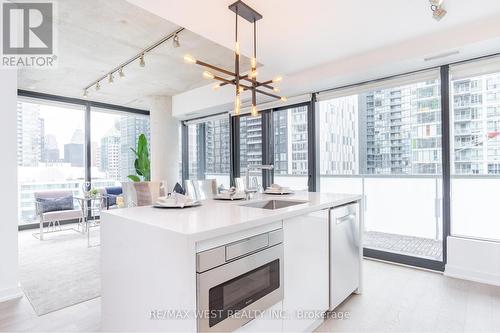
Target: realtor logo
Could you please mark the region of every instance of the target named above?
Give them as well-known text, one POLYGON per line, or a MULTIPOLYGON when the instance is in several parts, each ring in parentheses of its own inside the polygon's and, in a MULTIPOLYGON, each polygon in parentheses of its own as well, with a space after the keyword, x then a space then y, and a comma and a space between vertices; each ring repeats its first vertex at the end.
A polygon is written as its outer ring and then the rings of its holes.
POLYGON ((2 2, 2 65, 10 67, 53 67, 57 57, 54 54, 54 6, 52 2, 2 2))

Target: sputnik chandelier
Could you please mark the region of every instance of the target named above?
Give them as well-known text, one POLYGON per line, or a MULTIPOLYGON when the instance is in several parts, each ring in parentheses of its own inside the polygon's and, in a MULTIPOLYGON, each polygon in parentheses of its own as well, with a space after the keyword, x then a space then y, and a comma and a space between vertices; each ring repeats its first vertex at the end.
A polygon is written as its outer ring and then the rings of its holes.
POLYGON ((257 80, 257 60, 256 55, 257 51, 256 42, 256 22, 262 18, 262 15, 257 12, 240 0, 227 7, 235 13, 235 48, 234 52, 235 60, 235 66, 234 71, 227 70, 204 62, 196 59, 190 55, 183 56, 186 63, 200 65, 206 69, 203 73, 203 78, 219 81, 214 87, 214 90, 226 85, 234 85, 236 95, 234 105, 234 115, 240 115, 241 111, 241 94, 247 91, 251 92, 251 98, 252 102, 251 111, 251 116, 257 116, 257 93, 281 100, 286 102, 286 98, 272 93, 280 90, 276 87, 271 84, 281 81, 282 77, 277 77, 271 80, 261 82, 257 80), (238 38, 238 17, 241 17, 253 24, 253 56, 251 59, 251 70, 246 74, 242 74, 240 63, 240 46, 238 38), (214 74, 212 71, 219 72, 214 74))

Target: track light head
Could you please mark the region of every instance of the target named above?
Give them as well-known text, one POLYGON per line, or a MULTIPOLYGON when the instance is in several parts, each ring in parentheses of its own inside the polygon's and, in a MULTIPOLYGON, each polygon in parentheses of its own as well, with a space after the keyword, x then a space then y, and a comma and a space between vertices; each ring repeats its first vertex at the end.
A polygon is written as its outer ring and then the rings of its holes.
POLYGON ((123 70, 123 67, 121 67, 119 71, 119 77, 121 78, 125 77, 125 74, 123 70))
POLYGON ((84 89, 83 93, 83 97, 86 98, 88 98, 88 89, 84 89))
POLYGON ((100 82, 98 81, 95 86, 95 90, 98 91, 100 90, 100 82))
POLYGON ((447 11, 442 7, 443 1, 444 0, 429 0, 431 10, 433 13, 433 17, 436 21, 440 21, 447 13, 447 11))
POLYGON ((108 81, 111 85, 114 81, 114 77, 113 73, 110 73, 108 77, 108 81))
POLYGON ((143 52, 140 57, 140 61, 139 63, 140 67, 145 67, 146 65, 145 60, 145 56, 143 52))
POLYGON ((173 47, 176 48, 180 47, 180 42, 178 34, 176 34, 173 36, 172 43, 173 47))

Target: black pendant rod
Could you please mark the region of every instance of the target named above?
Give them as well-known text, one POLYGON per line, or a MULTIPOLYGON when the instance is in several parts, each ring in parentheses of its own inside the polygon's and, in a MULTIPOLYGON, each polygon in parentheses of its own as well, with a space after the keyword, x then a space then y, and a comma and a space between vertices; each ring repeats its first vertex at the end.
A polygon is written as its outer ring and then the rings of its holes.
POLYGON ((254 49, 252 63, 252 106, 256 108, 256 60, 256 32, 256 22, 254 19, 253 26, 253 31, 254 37, 253 35, 254 49))
POLYGON ((238 44, 238 8, 236 8, 235 14, 235 72, 236 92, 235 109, 235 113, 239 113, 241 105, 240 106, 241 101, 240 96, 240 88, 239 75, 240 77, 239 70, 240 58, 239 54, 240 52, 240 48, 238 44))

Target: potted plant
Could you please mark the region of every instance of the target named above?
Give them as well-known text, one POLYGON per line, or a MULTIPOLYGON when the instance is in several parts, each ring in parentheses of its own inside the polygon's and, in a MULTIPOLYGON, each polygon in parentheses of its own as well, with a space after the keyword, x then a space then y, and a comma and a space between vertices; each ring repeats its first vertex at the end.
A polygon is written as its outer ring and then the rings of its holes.
POLYGON ((138 140, 136 149, 132 148, 131 149, 134 153, 136 157, 134 164, 136 175, 129 175, 128 178, 134 182, 147 181, 151 181, 151 175, 149 154, 147 138, 144 134, 140 134, 138 140))

